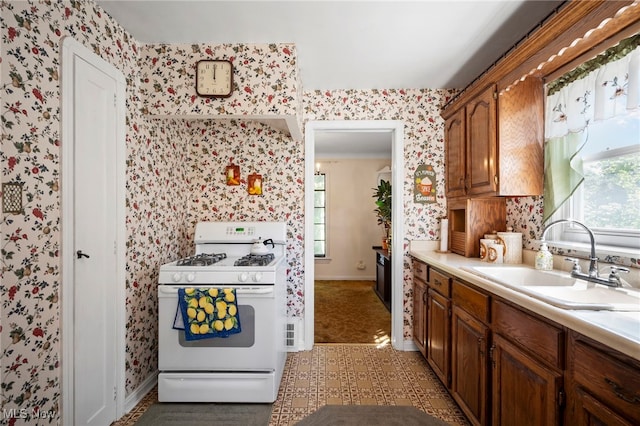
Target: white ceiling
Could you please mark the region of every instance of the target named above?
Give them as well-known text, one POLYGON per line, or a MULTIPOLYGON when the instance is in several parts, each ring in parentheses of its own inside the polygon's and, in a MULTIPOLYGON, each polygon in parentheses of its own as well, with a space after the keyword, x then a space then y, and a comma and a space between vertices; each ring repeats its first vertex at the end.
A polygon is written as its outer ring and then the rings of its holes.
MULTIPOLYGON (((296 1, 146 0, 97 0, 98 4, 140 42, 153 43, 296 43, 300 75, 304 90, 371 89, 463 88, 508 50, 560 4, 562 0, 420 0, 409 1, 301 0, 296 1)), ((357 132, 325 132, 316 135, 316 156, 357 155, 378 157, 391 155, 391 138, 389 134, 364 134, 357 132)))

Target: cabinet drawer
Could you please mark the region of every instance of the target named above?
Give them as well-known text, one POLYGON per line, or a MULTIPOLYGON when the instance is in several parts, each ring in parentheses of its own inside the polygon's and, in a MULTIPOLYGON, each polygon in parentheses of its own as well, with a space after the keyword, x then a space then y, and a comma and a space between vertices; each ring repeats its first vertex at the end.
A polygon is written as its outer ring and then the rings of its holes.
POLYGON ((451 288, 451 278, 444 274, 433 268, 430 268, 429 275, 429 286, 436 291, 445 297, 449 298, 451 293, 450 286, 451 288))
POLYGON ((427 265, 419 261, 415 260, 413 260, 413 275, 426 283, 427 283, 427 265))
POLYGON ((595 395, 597 399, 603 402, 615 411, 623 416, 636 421, 640 420, 640 367, 638 363, 622 355, 615 357, 604 352, 608 348, 601 350, 591 345, 589 341, 572 332, 571 342, 572 348, 570 355, 570 363, 572 363, 574 380, 583 388, 595 395))
POLYGON ((550 366, 560 369, 564 367, 564 333, 563 329, 528 314, 520 310, 502 302, 494 300, 492 304, 492 323, 494 332, 498 333, 529 351, 533 355, 550 366))
POLYGON ((461 307, 465 311, 481 321, 488 323, 489 319, 490 300, 490 296, 470 287, 454 278, 452 286, 452 298, 454 305, 461 307))

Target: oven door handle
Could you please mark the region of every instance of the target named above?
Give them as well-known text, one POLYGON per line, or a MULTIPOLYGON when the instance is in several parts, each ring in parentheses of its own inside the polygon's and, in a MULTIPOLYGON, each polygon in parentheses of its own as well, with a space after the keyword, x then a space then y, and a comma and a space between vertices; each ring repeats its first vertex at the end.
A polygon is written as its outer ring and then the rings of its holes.
MULTIPOLYGON (((236 294, 240 295, 261 294, 269 294, 274 292, 274 286, 266 286, 264 287, 238 288, 236 290, 236 294)), ((179 287, 169 286, 162 286, 162 285, 158 287, 160 293, 167 294, 177 294, 179 287)))

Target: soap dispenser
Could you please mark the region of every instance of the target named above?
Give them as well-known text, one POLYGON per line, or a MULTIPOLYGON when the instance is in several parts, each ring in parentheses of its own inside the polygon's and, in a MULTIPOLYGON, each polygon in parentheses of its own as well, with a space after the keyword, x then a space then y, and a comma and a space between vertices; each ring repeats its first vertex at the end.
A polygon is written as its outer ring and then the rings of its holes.
POLYGON ((549 250, 547 246, 546 242, 542 242, 540 249, 536 255, 535 260, 535 269, 542 270, 553 270, 553 255, 549 250))

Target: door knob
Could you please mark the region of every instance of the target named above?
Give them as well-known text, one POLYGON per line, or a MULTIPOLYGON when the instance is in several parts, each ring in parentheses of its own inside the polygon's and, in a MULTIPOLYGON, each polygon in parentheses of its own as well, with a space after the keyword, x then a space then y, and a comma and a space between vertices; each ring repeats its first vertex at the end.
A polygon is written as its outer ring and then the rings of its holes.
POLYGON ((76 253, 77 255, 77 259, 80 259, 84 257, 86 258, 90 258, 90 256, 84 253, 80 250, 79 249, 76 253))

